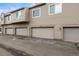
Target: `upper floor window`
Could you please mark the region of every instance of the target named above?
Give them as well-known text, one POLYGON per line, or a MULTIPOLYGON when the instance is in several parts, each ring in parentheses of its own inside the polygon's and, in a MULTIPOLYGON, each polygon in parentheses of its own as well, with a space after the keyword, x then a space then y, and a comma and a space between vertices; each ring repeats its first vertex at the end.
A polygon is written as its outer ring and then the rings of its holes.
POLYGON ((39 8, 35 8, 37 9, 33 9, 32 12, 32 17, 39 17, 41 14, 41 9, 39 8))
POLYGON ((11 19, 11 15, 10 17, 9 15, 5 17, 5 21, 10 21, 11 19))
POLYGON ((4 13, 1 13, 0 21, 2 21, 4 18, 4 13))
POLYGON ((59 4, 50 4, 48 7, 48 11, 49 15, 58 14, 56 13, 61 13, 62 11, 62 4, 58 3, 59 4))
POLYGON ((11 15, 9 15, 8 18, 8 20, 11 20, 11 15))
POLYGON ((18 18, 18 20, 21 16, 21 11, 17 11, 16 14, 16 18, 18 18))
POLYGON ((50 13, 55 13, 55 5, 50 5, 50 13))

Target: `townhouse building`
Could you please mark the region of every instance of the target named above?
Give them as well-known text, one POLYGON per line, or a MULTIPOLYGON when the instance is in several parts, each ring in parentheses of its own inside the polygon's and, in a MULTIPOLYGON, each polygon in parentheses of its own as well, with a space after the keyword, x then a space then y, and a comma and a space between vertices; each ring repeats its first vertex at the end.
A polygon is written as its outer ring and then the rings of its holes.
POLYGON ((2 33, 4 34, 15 35, 27 36, 31 37, 40 38, 51 39, 55 39, 67 41, 74 42, 79 42, 79 4, 77 3, 54 3, 50 4, 52 3, 47 4, 45 3, 40 3, 42 4, 37 4, 31 7, 27 8, 22 8, 12 11, 8 13, 4 16, 4 20, 1 20, 2 23, 1 24, 2 29, 3 29, 2 33))
POLYGON ((24 8, 20 8, 16 10, 9 12, 4 15, 4 20, 2 20, 2 24, 1 24, 3 28, 1 29, 3 29, 2 33, 4 34, 13 35, 19 35, 28 36, 27 33, 27 26, 29 21, 28 16, 29 18, 28 13, 28 9, 23 7, 24 8))

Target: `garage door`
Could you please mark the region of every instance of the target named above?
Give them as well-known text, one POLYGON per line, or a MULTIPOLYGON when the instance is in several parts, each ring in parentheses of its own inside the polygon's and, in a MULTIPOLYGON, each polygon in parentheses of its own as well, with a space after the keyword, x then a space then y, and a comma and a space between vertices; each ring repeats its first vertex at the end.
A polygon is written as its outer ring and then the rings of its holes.
POLYGON ((16 28, 16 35, 28 36, 27 35, 27 28, 16 28))
POLYGON ((79 28, 64 28, 64 40, 66 41, 79 42, 79 28))
POLYGON ((13 34, 13 29, 11 28, 7 28, 5 29, 6 33, 7 34, 13 34))
POLYGON ((32 37, 33 37, 46 38, 53 39, 54 37, 54 29, 52 28, 32 28, 32 37))

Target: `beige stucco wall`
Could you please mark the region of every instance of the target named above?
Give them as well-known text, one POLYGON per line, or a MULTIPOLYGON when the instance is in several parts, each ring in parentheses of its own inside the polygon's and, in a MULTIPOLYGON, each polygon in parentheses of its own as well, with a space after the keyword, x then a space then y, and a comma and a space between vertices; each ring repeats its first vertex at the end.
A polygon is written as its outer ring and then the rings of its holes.
POLYGON ((29 21, 28 16, 28 12, 30 11, 26 8, 18 11, 21 11, 21 15, 18 20, 18 18, 16 18, 16 13, 17 11, 13 13, 11 13, 11 15, 5 17, 5 21, 6 19, 5 24, 9 24, 17 22, 28 22, 29 21), (11 16, 11 19, 8 20, 8 17, 11 16))
POLYGON ((31 22, 29 22, 33 25, 49 25, 53 24, 51 25, 56 24, 78 24, 79 22, 78 23, 79 19, 78 21, 79 17, 79 4, 77 3, 72 3, 74 4, 70 3, 69 4, 67 3, 63 3, 62 6, 63 10, 62 13, 52 15, 48 15, 48 6, 49 4, 44 5, 44 6, 39 7, 37 8, 41 8, 41 16, 36 18, 32 18, 31 14, 32 15, 31 11, 33 10, 31 8, 30 12, 30 18, 31 22), (71 23, 71 21, 72 21, 72 22, 71 23))
POLYGON ((45 6, 35 7, 37 8, 41 8, 41 16, 36 18, 32 18, 32 10, 35 8, 31 9, 30 10, 30 25, 33 26, 39 26, 37 27, 42 26, 49 26, 54 25, 55 31, 55 38, 58 39, 62 39, 63 37, 63 30, 62 26, 65 25, 69 25, 70 27, 70 23, 72 25, 79 25, 79 4, 77 3, 63 3, 62 6, 63 10, 62 8, 62 13, 52 15, 48 15, 48 5, 50 4, 43 5, 45 6))

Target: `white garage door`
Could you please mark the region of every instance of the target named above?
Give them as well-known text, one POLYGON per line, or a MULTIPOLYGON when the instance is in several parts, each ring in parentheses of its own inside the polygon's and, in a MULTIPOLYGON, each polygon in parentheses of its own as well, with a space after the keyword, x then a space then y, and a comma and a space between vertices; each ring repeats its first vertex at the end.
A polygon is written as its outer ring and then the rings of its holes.
POLYGON ((54 37, 54 29, 52 28, 32 28, 32 37, 33 37, 46 38, 53 39, 54 37))
POLYGON ((16 35, 20 35, 27 36, 27 28, 16 28, 16 35))
POLYGON ((79 42, 79 28, 64 28, 64 40, 66 41, 79 42))
POLYGON ((14 34, 13 31, 13 29, 11 28, 6 28, 6 30, 5 28, 6 34, 14 34))

